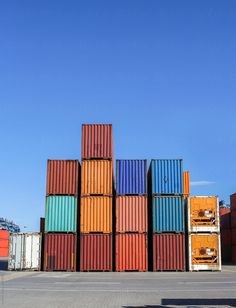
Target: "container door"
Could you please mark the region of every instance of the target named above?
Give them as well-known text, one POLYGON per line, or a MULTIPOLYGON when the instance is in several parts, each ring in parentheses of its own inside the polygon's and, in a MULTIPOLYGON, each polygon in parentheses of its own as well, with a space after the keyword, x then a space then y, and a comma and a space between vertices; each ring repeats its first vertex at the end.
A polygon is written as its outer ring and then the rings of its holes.
POLYGON ((40 269, 40 265, 41 247, 41 239, 39 234, 34 234, 33 236, 32 234, 31 241, 32 245, 31 246, 31 263, 32 269, 36 269, 38 270, 40 269))

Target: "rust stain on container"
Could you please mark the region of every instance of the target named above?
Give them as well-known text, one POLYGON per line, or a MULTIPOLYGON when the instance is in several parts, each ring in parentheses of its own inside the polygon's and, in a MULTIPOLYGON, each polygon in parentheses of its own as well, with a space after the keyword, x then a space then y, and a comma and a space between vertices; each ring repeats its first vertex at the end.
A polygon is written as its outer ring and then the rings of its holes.
POLYGON ((153 234, 153 271, 186 271, 185 254, 185 234, 169 234, 153 234))
POLYGON ((113 142, 112 125, 110 124, 83 124, 82 127, 82 159, 101 158, 112 159, 113 157, 113 142))
POLYGON ((113 165, 112 161, 106 160, 84 160, 82 163, 81 187, 81 195, 108 195, 112 196, 113 192, 113 165))
POLYGON ((143 196, 120 196, 116 198, 116 232, 134 232, 145 233, 148 231, 147 224, 148 214, 147 201, 147 197, 143 196))
POLYGON ((108 233, 112 233, 112 197, 100 196, 92 196, 88 197, 82 197, 80 207, 80 232, 85 233, 95 232, 108 233))
POLYGON ((76 271, 76 251, 77 239, 75 234, 58 234, 60 233, 55 234, 51 233, 52 234, 45 234, 44 251, 44 271, 76 271))
POLYGON ((79 164, 78 160, 48 160, 47 165, 47 183, 46 192, 47 196, 50 195, 73 195, 77 196, 78 194, 79 169, 79 164))
POLYGON ((6 230, 0 230, 0 257, 8 257, 9 253, 9 232, 6 230))
POLYGON ((80 271, 112 271, 112 234, 80 234, 80 271))
POLYGON ((187 198, 190 194, 190 172, 188 171, 184 171, 183 174, 183 184, 184 198, 187 198))
POLYGON ((116 271, 122 272, 125 271, 138 271, 143 272, 148 270, 148 255, 147 257, 148 251, 148 243, 147 234, 126 234, 115 234, 116 240, 116 271))

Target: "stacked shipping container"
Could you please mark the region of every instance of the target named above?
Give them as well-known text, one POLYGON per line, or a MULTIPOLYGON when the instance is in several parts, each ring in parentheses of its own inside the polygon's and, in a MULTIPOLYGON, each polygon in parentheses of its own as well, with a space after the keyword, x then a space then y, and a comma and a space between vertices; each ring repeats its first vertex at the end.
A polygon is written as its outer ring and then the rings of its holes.
POLYGON ((230 207, 231 211, 229 215, 231 219, 230 218, 231 230, 231 240, 232 246, 231 259, 234 264, 236 263, 236 193, 235 193, 230 196, 230 207))
POLYGON ((221 270, 221 259, 220 236, 219 206, 219 202, 218 197, 204 197, 199 196, 195 197, 188 197, 188 230, 189 236, 188 240, 189 250, 189 271, 212 270, 221 270))
POLYGON ((185 258, 185 233, 183 193, 183 171, 182 160, 178 159, 156 159, 151 161, 149 172, 150 187, 149 188, 152 207, 151 209, 150 230, 152 245, 150 249, 152 252, 152 263, 154 271, 185 271, 186 267, 185 258))
POLYGON ((79 164, 78 160, 48 160, 47 169, 47 184, 46 199, 45 222, 44 249, 44 271, 76 271, 77 234, 78 196, 79 198, 79 164))
POLYGON ((9 232, 6 230, 0 230, 0 270, 7 270, 8 268, 8 260, 9 242, 9 232))
POLYGON ((80 271, 112 271, 112 247, 113 243, 112 239, 113 195, 113 144, 112 125, 108 124, 87 124, 82 126, 82 165, 81 188, 80 223, 80 271))

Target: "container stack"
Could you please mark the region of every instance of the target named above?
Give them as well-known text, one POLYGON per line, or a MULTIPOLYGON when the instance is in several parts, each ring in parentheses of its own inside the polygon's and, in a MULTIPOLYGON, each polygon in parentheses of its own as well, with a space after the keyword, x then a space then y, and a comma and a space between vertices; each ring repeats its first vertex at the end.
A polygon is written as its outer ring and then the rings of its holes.
POLYGON ((113 201, 113 144, 112 125, 108 124, 84 124, 82 127, 82 165, 81 188, 80 223, 80 271, 112 271, 113 267, 112 260, 113 243, 112 239, 113 227, 112 229, 113 201))
POLYGON ((189 271, 199 271, 206 270, 217 271, 221 270, 220 226, 219 209, 219 202, 218 197, 211 196, 207 197, 198 196, 188 198, 188 232, 189 260, 189 271))
POLYGON ((231 213, 229 214, 231 219, 231 230, 232 248, 231 257, 232 263, 236 264, 236 193, 235 193, 230 196, 230 205, 231 213))
POLYGON ((8 268, 8 263, 9 245, 9 234, 8 230, 1 230, 0 228, 0 270, 7 270, 8 268))
POLYGON ((185 233, 184 214, 183 191, 183 163, 181 159, 156 159, 151 161, 149 172, 149 187, 152 206, 151 211, 152 211, 150 223, 151 229, 152 246, 151 248, 153 259, 152 258, 153 271, 186 271, 185 252, 185 233))
POLYGON ((116 271, 148 271, 148 210, 147 187, 147 160, 117 160, 116 163, 116 233, 115 237, 116 249, 116 271))
POLYGON ((229 207, 223 206, 225 207, 220 207, 219 213, 220 211, 220 225, 221 245, 221 251, 222 263, 228 263, 232 261, 232 241, 231 222, 231 210, 229 207))
POLYGON ((47 177, 46 200, 45 223, 44 248, 44 271, 76 271, 77 236, 77 216, 78 210, 79 184, 79 164, 78 160, 48 160, 47 167, 47 177))
POLYGON ((188 171, 184 171, 183 174, 183 193, 184 201, 185 203, 190 195, 190 172, 188 171))

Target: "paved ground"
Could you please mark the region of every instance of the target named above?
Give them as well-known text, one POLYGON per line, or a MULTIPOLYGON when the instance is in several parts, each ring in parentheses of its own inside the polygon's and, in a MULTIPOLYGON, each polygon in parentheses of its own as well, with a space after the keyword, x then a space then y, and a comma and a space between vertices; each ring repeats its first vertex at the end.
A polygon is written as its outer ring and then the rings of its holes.
POLYGON ((198 273, 56 273, 32 272, 34 273, 16 272, 1 272, 1 276, 0 307, 19 308, 35 308, 39 307, 52 308, 56 307, 65 308, 74 307, 93 308, 104 308, 108 307, 121 308, 147 307, 151 308, 164 307, 196 307, 199 305, 206 307, 236 307, 236 266, 225 266, 221 273, 200 272, 198 273))

